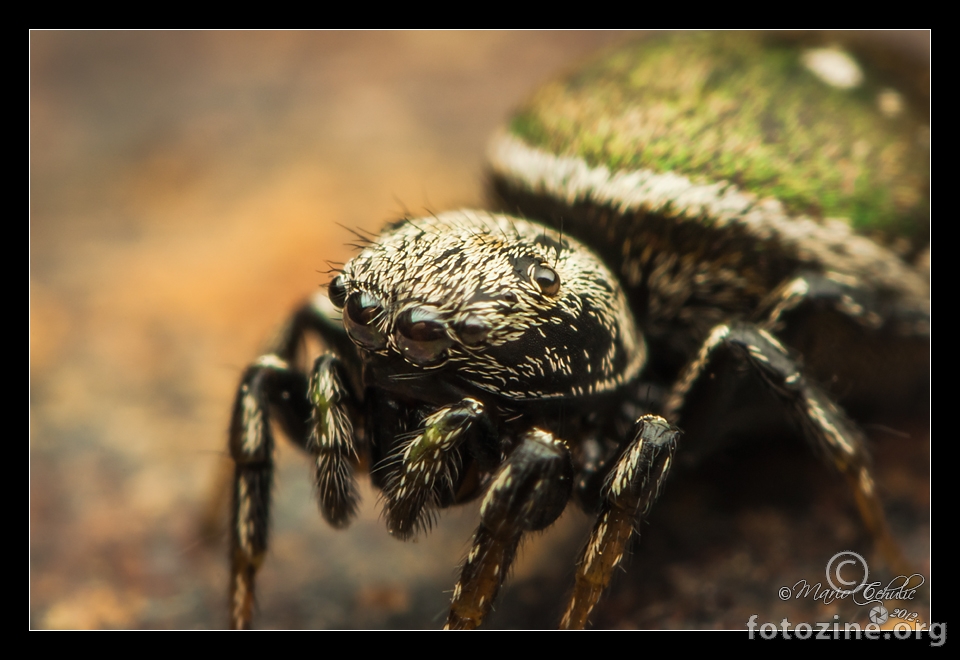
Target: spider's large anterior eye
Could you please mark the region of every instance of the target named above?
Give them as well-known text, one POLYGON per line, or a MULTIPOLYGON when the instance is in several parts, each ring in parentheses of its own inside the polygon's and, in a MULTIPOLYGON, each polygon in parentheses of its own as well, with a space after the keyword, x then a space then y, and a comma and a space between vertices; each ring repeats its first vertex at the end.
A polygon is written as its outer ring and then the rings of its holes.
POLYGON ((342 309, 345 303, 347 294, 342 275, 338 275, 330 284, 328 288, 328 295, 329 299, 337 309, 342 309))
POLYGON ((447 335, 446 328, 436 311, 428 308, 419 307, 407 310, 400 315, 397 321, 397 328, 398 332, 397 343, 404 357, 411 362, 420 366, 436 366, 447 358, 447 349, 453 344, 453 340, 447 335))
POLYGON ((532 278, 539 287, 543 294, 552 297, 558 294, 560 287, 560 276, 555 270, 547 266, 541 265, 535 266, 532 274, 532 278))
POLYGON ((347 299, 343 309, 344 326, 353 341, 362 347, 371 350, 380 350, 386 347, 386 338, 377 326, 377 319, 385 312, 378 299, 366 292, 359 292, 353 294, 347 299))

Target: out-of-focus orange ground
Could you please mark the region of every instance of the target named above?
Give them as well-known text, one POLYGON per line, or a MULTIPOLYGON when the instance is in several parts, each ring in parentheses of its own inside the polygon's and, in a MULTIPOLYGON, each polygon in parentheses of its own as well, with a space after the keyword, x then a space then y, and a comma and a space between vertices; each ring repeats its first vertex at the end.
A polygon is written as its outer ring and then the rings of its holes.
MULTIPOLYGON (((482 165, 485 140, 536 84, 598 49, 629 37, 621 33, 33 32, 31 36, 30 459, 30 625, 35 628, 217 628, 226 624, 226 533, 205 533, 202 518, 224 465, 228 414, 239 375, 293 306, 329 281, 329 268, 350 258, 351 226, 373 231, 408 210, 414 214, 482 204, 482 165)), ((871 550, 844 485, 800 447, 746 452, 672 480, 631 561, 592 619, 597 627, 743 627, 751 613, 777 623, 784 616, 867 621, 856 607, 777 599, 778 585, 822 579, 824 562, 837 550, 871 550)), ((439 628, 476 516, 476 504, 449 510, 431 534, 406 544, 390 538, 378 517, 377 496, 365 483, 361 517, 346 531, 330 530, 317 514, 306 459, 280 442, 271 549, 259 581, 258 628, 439 628)), ((555 626, 572 581, 574 558, 591 522, 573 508, 552 529, 527 543, 489 627, 555 626)), ((924 419, 901 435, 874 431, 878 474, 896 533, 927 583, 917 604, 926 620, 930 565, 927 431, 924 419)), ((883 36, 894 47, 926 51, 926 35, 883 36)))

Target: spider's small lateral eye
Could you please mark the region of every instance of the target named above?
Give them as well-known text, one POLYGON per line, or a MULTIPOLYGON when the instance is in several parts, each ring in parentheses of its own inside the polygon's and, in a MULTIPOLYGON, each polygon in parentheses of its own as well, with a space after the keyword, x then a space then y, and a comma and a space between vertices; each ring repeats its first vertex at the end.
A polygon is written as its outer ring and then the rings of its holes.
POLYGON ((491 329, 478 318, 471 315, 456 326, 457 333, 461 341, 465 346, 472 347, 478 347, 482 345, 491 329))
POLYGON ((343 321, 348 334, 354 342, 364 348, 371 350, 380 350, 386 347, 386 338, 377 326, 376 320, 385 312, 378 299, 366 292, 359 292, 351 295, 347 299, 343 309, 343 321))
POLYGON ((343 277, 339 275, 330 283, 328 290, 328 295, 329 299, 334 306, 339 309, 343 308, 345 303, 347 294, 345 286, 343 282, 343 277))
POLYGON ((397 343, 402 353, 407 360, 419 366, 437 366, 447 358, 447 349, 454 343, 447 334, 446 328, 437 312, 429 308, 417 307, 405 311, 397 318, 397 343))
POLYGON ((547 266, 541 265, 536 265, 532 274, 532 279, 539 287, 543 294, 551 297, 556 296, 559 292, 561 283, 559 274, 553 269, 547 266))

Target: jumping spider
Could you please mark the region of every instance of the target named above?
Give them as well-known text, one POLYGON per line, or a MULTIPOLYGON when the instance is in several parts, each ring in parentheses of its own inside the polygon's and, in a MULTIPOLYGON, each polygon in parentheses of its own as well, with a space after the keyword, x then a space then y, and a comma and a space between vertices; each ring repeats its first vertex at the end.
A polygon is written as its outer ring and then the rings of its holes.
MULTIPOLYGON (((365 245, 320 294, 297 310, 269 352, 245 370, 234 405, 229 441, 235 469, 232 535, 231 623, 237 628, 251 625, 255 575, 266 553, 273 450, 272 419, 314 460, 320 512, 335 527, 347 526, 358 507, 354 470, 363 466, 383 495, 387 528, 402 540, 428 529, 437 510, 481 496, 480 521, 453 593, 447 628, 476 628, 489 612, 524 534, 551 526, 572 499, 597 520, 577 563, 576 579, 560 626, 582 628, 665 482, 682 432, 698 439, 737 433, 731 412, 753 411, 758 402, 745 400, 740 383, 760 384, 779 400, 778 409, 848 481, 866 526, 889 563, 902 569, 899 549, 888 530, 862 434, 818 383, 841 383, 851 404, 921 399, 925 395, 929 288, 921 268, 927 211, 924 148, 915 143, 922 120, 882 116, 864 132, 898 154, 903 170, 872 158, 864 137, 849 146, 848 176, 870 178, 873 187, 914 185, 914 194, 860 196, 835 208, 796 200, 832 186, 829 170, 803 169, 801 191, 784 195, 753 179, 752 163, 724 176, 720 162, 704 179, 685 172, 679 159, 668 170, 646 160, 641 147, 658 131, 645 132, 657 117, 655 92, 637 82, 655 68, 658 81, 677 78, 672 58, 657 59, 658 48, 686 55, 682 66, 699 73, 698 103, 721 114, 692 128, 702 143, 744 127, 724 125, 723 103, 746 92, 725 90, 718 101, 709 96, 725 75, 750 86, 765 75, 760 60, 792 63, 789 92, 769 90, 791 117, 817 116, 811 140, 847 130, 856 123, 835 85, 819 82, 803 49, 729 35, 678 39, 652 47, 628 48, 543 91, 492 144, 490 182, 494 204, 511 215, 461 211, 395 222, 365 245), (307 374, 295 366, 306 334, 319 335, 326 348, 307 374), (827 216, 861 212, 873 199, 871 239, 827 216)), ((779 115, 747 120, 760 132, 730 144, 790 143, 779 115)), ((784 186, 795 172, 782 171, 775 177, 784 186)))

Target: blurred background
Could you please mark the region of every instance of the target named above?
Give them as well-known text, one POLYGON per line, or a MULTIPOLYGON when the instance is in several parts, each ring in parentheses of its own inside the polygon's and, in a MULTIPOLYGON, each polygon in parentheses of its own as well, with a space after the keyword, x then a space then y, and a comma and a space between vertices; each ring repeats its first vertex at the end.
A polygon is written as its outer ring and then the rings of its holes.
MULTIPOLYGON (((230 463, 225 450, 230 407, 239 376, 294 305, 329 282, 328 269, 351 258, 351 227, 374 231, 399 215, 482 205, 483 152, 489 135, 537 84, 599 50, 638 34, 577 32, 31 32, 30 37, 31 205, 30 238, 30 626, 34 628, 219 628, 226 624, 227 561, 226 531, 203 525, 217 505, 218 477, 230 463)), ((781 610, 809 621, 834 612, 811 602, 780 604, 777 586, 821 579, 825 560, 841 549, 870 550, 845 487, 801 446, 744 452, 673 480, 644 534, 644 541, 593 619, 597 627, 743 627, 750 614, 779 623, 781 610)), ((307 460, 281 441, 270 553, 260 576, 258 628, 438 628, 442 625, 457 569, 477 520, 476 504, 447 511, 431 534, 405 544, 390 538, 378 516, 377 495, 365 484, 362 515, 347 531, 327 528, 316 510, 307 460)), ((555 627, 572 581, 574 559, 592 521, 572 508, 554 527, 527 543, 489 627, 555 627)), ((896 533, 919 571, 929 577, 928 443, 925 417, 890 430, 869 429, 896 533)), ((929 57, 927 33, 863 35, 913 57, 929 57)), ((843 618, 866 620, 854 607, 843 618)))

